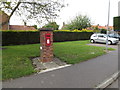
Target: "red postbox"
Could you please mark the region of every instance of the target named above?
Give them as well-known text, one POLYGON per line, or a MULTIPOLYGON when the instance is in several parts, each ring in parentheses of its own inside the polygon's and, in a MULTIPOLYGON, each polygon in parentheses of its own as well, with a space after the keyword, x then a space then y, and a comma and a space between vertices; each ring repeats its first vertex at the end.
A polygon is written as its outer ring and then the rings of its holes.
POLYGON ((46 43, 46 46, 50 46, 51 44, 51 35, 52 34, 48 33, 44 35, 46 36, 45 37, 46 41, 45 39, 46 43))
POLYGON ((40 53, 40 61, 43 62, 48 62, 52 61, 54 56, 53 53, 53 29, 47 28, 41 28, 40 31, 40 43, 41 47, 40 50, 41 48, 40 53))

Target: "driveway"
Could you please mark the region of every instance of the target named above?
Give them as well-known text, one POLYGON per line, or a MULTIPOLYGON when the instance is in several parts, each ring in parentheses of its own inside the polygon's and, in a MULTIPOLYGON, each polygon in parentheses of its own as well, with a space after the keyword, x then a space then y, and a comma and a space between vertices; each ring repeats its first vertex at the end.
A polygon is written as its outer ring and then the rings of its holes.
MULTIPOLYGON (((96 43, 89 43, 91 44, 86 44, 88 45, 97 46, 106 47, 106 44, 96 43)), ((108 45, 108 48, 113 48, 118 49, 119 44, 117 45, 108 45)))

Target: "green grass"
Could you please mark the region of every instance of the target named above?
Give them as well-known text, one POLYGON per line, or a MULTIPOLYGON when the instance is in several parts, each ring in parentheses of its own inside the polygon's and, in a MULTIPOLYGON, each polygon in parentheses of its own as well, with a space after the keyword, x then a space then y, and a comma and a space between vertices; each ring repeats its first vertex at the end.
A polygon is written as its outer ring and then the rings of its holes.
MULTIPOLYGON (((7 48, 2 51, 2 79, 4 80, 12 78, 23 77, 21 76, 29 75, 35 72, 31 62, 30 57, 35 57, 40 55, 40 48, 39 50, 40 45, 38 44, 30 44, 28 45, 24 45, 8 46, 4 46, 4 48, 7 48)), ((102 47, 91 46, 85 45, 89 43, 89 41, 87 40, 85 41, 78 41, 66 42, 54 43, 54 55, 64 61, 70 64, 80 63, 80 62, 99 56, 105 54, 104 49, 106 48, 102 47)), ((109 49, 112 50, 114 49, 109 49)))
POLYGON ((65 42, 59 43, 55 43, 54 46, 55 51, 54 49, 55 56, 66 62, 70 64, 73 64, 81 62, 89 59, 94 58, 98 56, 100 56, 106 53, 104 51, 105 48, 103 47, 91 46, 85 45, 89 43, 89 41, 75 41, 73 42, 69 42, 63 43, 65 42))
POLYGON ((20 77, 22 76, 29 75, 35 72, 31 62, 29 58, 30 57, 40 56, 39 55, 39 44, 33 44, 35 45, 30 44, 32 45, 25 45, 9 46, 5 46, 6 49, 3 50, 2 55, 3 55, 2 58, 2 76, 3 80, 7 79, 20 77))

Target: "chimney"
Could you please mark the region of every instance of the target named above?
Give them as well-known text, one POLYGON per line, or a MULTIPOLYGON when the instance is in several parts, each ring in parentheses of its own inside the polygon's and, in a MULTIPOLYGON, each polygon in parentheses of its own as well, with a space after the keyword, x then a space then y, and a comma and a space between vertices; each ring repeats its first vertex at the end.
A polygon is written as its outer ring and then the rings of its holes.
POLYGON ((63 26, 65 26, 65 22, 63 22, 63 26))

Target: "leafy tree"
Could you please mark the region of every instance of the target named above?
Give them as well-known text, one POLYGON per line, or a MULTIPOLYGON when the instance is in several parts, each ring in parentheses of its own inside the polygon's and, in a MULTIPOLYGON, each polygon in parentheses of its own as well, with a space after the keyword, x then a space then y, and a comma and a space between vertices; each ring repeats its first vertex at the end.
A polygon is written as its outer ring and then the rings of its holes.
MULTIPOLYGON (((15 14, 21 17, 21 18, 25 23, 25 21, 27 22, 34 19, 35 22, 40 23, 43 21, 41 20, 46 20, 48 21, 53 18, 56 18, 58 16, 57 12, 59 12, 62 7, 64 7, 63 3, 61 2, 59 1, 61 0, 30 0, 30 2, 27 1, 29 0, 9 0, 9 3, 8 0, 6 1, 8 2, 0 2, 0 10, 1 10, 7 13, 8 15, 9 13, 9 17, 8 21, 9 21, 12 15, 15 14)), ((5 22, 1 23, 3 24, 7 23, 5 22)))
POLYGON ((36 30, 37 28, 38 30, 37 25, 34 25, 33 26, 36 30))
POLYGON ((98 30, 99 29, 98 26, 98 24, 94 29, 94 30, 98 30))
POLYGON ((107 30, 105 29, 101 29, 101 33, 102 33, 106 34, 107 30))
POLYGON ((56 22, 50 22, 44 26, 42 27, 45 28, 53 28, 54 30, 58 30, 59 26, 59 24, 58 26, 56 22))
POLYGON ((97 26, 93 27, 94 31, 94 33, 100 33, 100 29, 98 28, 99 24, 97 26))
POLYGON ((68 29, 72 30, 75 29, 81 30, 91 26, 91 21, 89 17, 85 15, 86 16, 79 15, 77 16, 72 20, 69 22, 70 23, 66 25, 65 28, 68 29))

